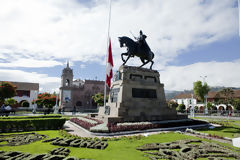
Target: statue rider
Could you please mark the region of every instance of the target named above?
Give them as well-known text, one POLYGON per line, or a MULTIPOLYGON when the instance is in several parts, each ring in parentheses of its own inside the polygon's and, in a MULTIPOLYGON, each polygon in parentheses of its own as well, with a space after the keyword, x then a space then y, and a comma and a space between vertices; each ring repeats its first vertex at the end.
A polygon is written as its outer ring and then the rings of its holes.
POLYGON ((143 34, 142 30, 140 30, 140 34, 139 37, 134 37, 137 41, 137 42, 140 46, 142 49, 146 43, 145 38, 146 40, 147 36, 143 34))

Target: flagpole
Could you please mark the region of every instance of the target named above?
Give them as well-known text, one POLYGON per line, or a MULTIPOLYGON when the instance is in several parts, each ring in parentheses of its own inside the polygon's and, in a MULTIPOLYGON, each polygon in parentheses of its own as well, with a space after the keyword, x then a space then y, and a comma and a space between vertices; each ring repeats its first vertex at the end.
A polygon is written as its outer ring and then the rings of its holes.
POLYGON ((239 29, 239 37, 240 35, 240 0, 238 0, 238 7, 239 17, 238 15, 239 27, 238 25, 239 29))
MULTIPOLYGON (((107 45, 106 60, 106 65, 107 67, 108 52, 109 41, 110 37, 109 39, 110 29, 111 15, 111 0, 109 0, 109 9, 108 22, 108 26, 107 41, 107 45)), ((106 71, 105 69, 105 79, 104 94, 104 109, 106 106, 106 92, 107 88, 106 81, 107 77, 106 74, 107 76, 106 71)))

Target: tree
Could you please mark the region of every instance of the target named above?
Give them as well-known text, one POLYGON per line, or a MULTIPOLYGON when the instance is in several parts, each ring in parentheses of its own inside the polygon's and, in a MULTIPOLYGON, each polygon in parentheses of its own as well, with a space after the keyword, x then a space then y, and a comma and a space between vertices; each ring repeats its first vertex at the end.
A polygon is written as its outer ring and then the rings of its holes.
POLYGON ((234 107, 236 110, 240 110, 240 99, 235 99, 233 103, 234 107))
POLYGON ((7 105, 13 106, 13 105, 17 104, 17 101, 16 100, 12 98, 9 98, 7 99, 3 102, 7 105))
POLYGON ((15 96, 16 94, 16 88, 18 88, 11 83, 9 82, 0 82, 0 103, 3 103, 6 98, 11 98, 15 96))
POLYGON ((173 108, 177 108, 178 107, 178 103, 174 101, 169 101, 168 103, 168 107, 173 108))
MULTIPOLYGON (((93 97, 92 95, 92 99, 93 99, 95 103, 97 103, 98 106, 103 106, 104 104, 104 94, 102 93, 99 93, 95 94, 93 97)), ((108 96, 106 96, 106 103, 108 100, 108 96)))
MULTIPOLYGON (((32 104, 36 103, 37 105, 46 107, 47 108, 54 108, 52 107, 56 105, 56 95, 53 95, 49 93, 45 92, 46 93, 39 94, 37 98, 37 99, 32 101, 32 104)), ((59 98, 58 100, 57 104, 59 102, 59 98)))
POLYGON ((208 109, 211 110, 216 110, 216 106, 214 105, 212 104, 214 103, 208 102, 207 105, 208 109))
POLYGON ((198 97, 201 102, 204 102, 204 96, 207 95, 210 90, 210 88, 207 84, 206 81, 202 86, 202 82, 200 81, 196 81, 195 83, 194 81, 194 86, 193 91, 194 89, 194 94, 198 97))
POLYGON ((183 113, 185 111, 186 107, 184 104, 179 104, 177 108, 176 109, 177 111, 183 113))
POLYGON ((220 96, 221 94, 224 98, 224 104, 229 105, 227 104, 232 104, 233 102, 233 100, 234 92, 232 88, 225 88, 219 91, 220 96))

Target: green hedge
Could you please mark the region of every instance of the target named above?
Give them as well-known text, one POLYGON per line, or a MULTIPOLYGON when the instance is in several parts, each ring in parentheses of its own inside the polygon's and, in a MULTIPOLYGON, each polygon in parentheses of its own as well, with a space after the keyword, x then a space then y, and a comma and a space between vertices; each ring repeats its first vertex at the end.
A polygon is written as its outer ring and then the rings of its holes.
POLYGON ((30 118, 28 119, 0 119, 0 132, 12 132, 25 131, 44 130, 50 130, 61 129, 63 126, 66 120, 65 118, 30 118))
POLYGON ((44 118, 60 118, 63 116, 59 114, 49 114, 51 115, 47 115, 33 116, 16 116, 4 117, 0 117, 0 121, 2 119, 29 119, 44 118))

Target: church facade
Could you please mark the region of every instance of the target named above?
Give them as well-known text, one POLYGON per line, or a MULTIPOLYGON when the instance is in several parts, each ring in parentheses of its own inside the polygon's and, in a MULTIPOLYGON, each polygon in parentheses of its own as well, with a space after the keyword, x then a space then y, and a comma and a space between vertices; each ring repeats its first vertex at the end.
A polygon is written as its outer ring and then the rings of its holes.
POLYGON ((61 79, 60 94, 59 93, 60 98, 60 102, 59 106, 65 111, 72 111, 75 107, 77 111, 82 112, 90 112, 97 111, 97 104, 93 101, 92 96, 96 94, 97 93, 104 93, 104 86, 105 82, 104 81, 92 80, 83 80, 79 79, 73 80, 73 70, 69 67, 69 63, 67 63, 67 65, 62 71, 61 79))

